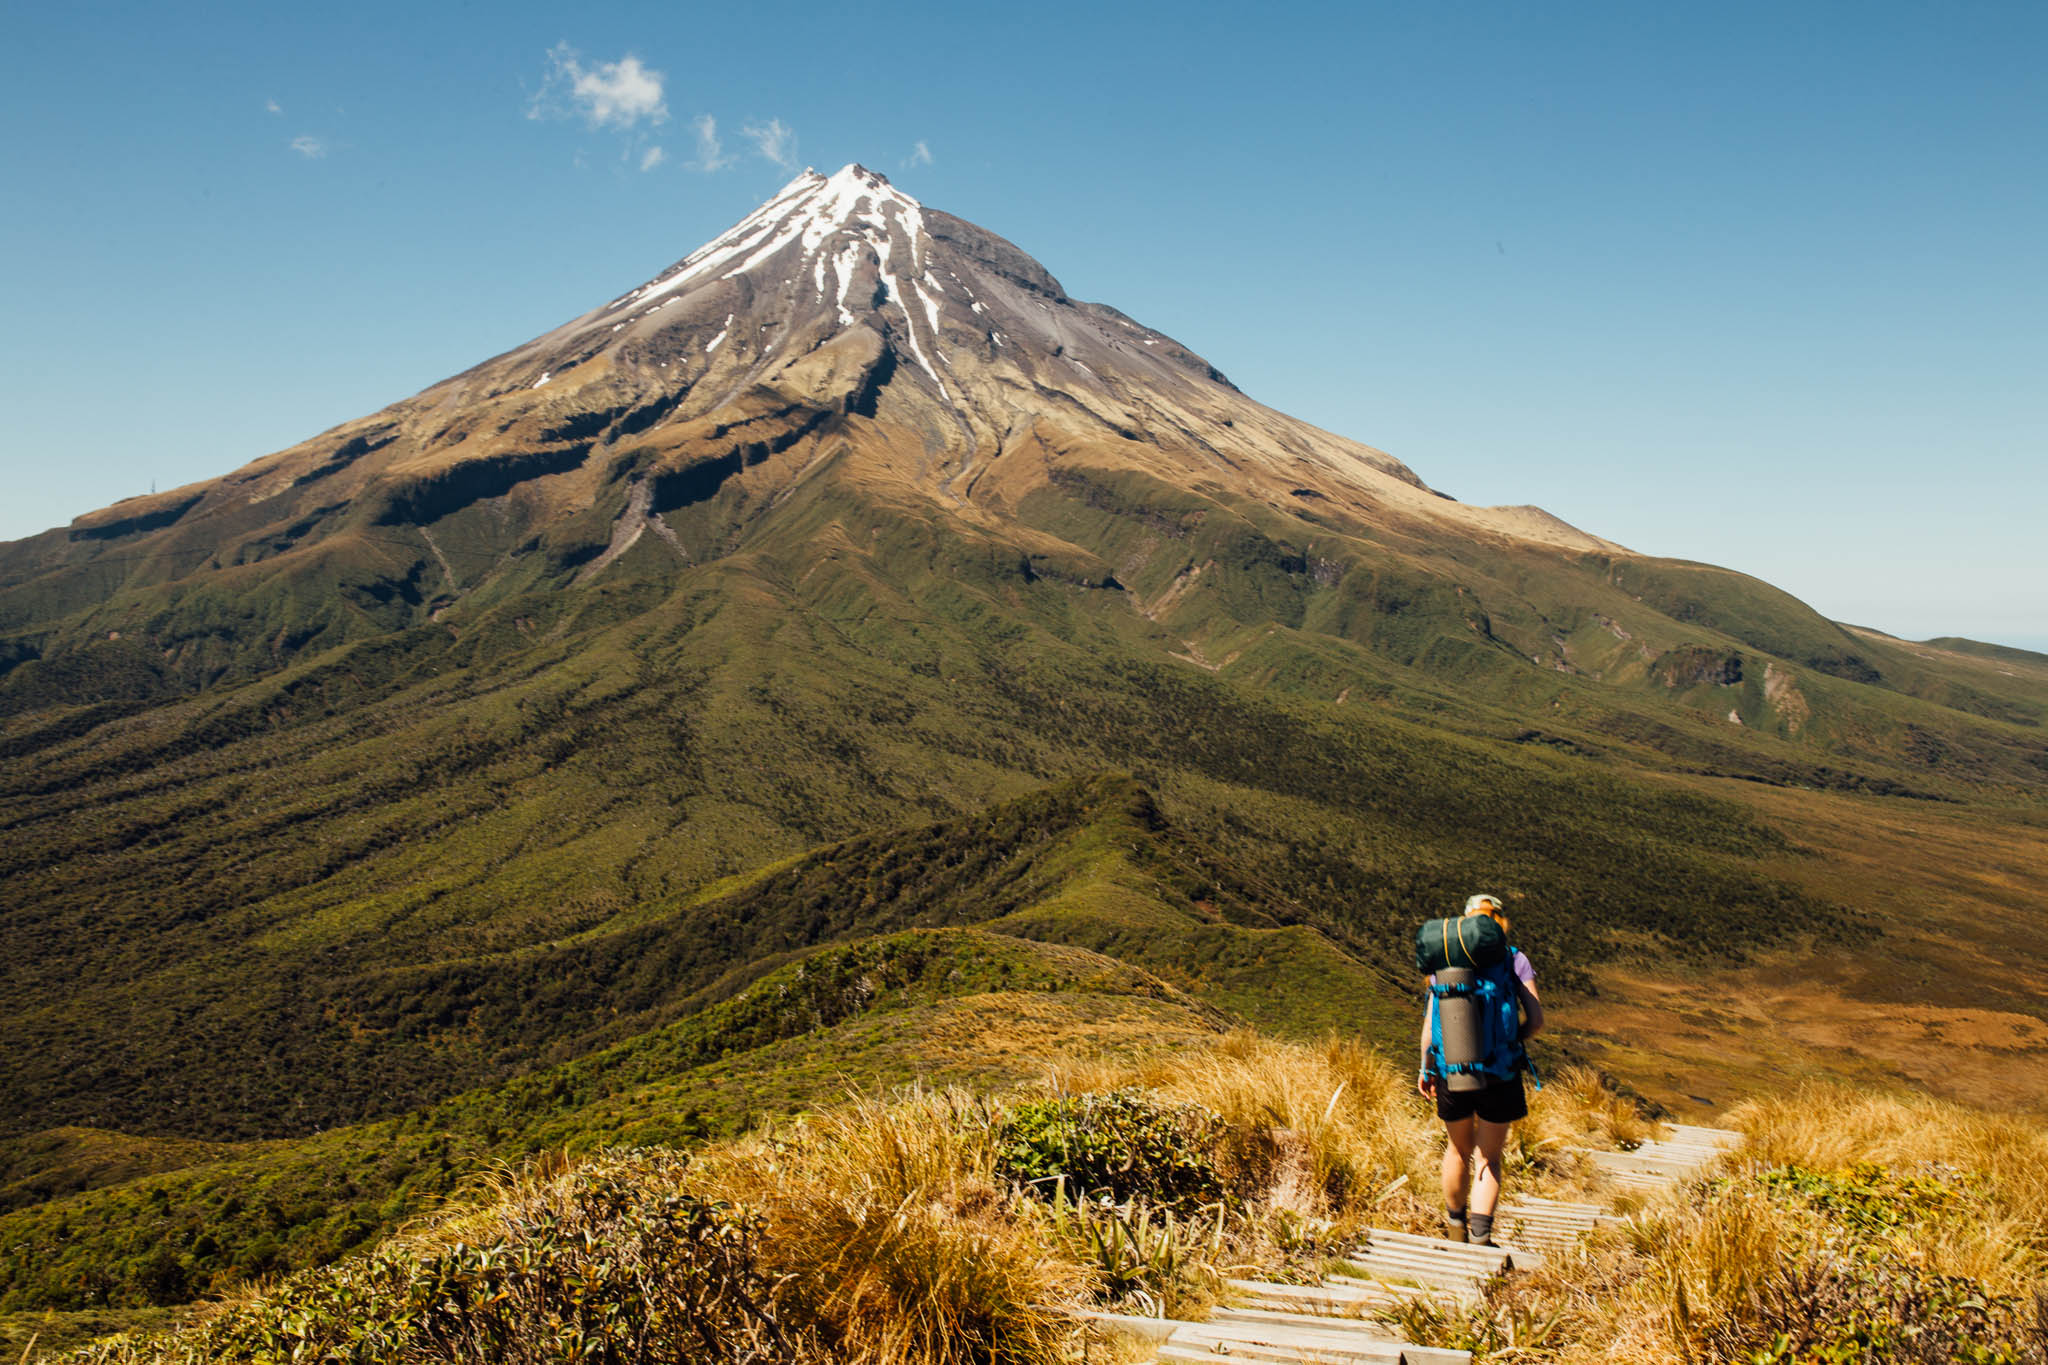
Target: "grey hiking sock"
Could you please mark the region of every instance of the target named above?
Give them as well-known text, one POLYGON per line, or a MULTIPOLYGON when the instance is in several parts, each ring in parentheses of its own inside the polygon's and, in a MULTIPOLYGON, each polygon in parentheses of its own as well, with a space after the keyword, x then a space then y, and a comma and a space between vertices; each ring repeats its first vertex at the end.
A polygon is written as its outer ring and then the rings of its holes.
POLYGON ((1470 1241, 1484 1245, 1490 1245, 1495 1215, 1489 1214, 1468 1213, 1466 1220, 1470 1241))

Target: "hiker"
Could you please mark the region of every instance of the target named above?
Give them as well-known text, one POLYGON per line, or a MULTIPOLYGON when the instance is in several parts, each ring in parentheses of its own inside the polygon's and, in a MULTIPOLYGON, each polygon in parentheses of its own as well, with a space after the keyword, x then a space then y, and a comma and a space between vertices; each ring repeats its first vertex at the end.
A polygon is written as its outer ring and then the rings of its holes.
MULTIPOLYGON (((1422 1096, 1433 1099, 1448 1134, 1442 1165, 1442 1185, 1450 1240, 1492 1245, 1493 1216, 1500 1196, 1501 1158, 1512 1123, 1528 1116, 1521 1071, 1528 1065, 1520 1043, 1543 1029, 1544 1014, 1528 957, 1510 946, 1503 961, 1515 996, 1513 1007, 1503 1006, 1502 1017, 1516 1020, 1515 1037, 1496 1040, 1481 1089, 1454 1089, 1445 1081, 1445 1068, 1435 1040, 1439 995, 1431 990, 1420 1034, 1421 1059, 1417 1087, 1422 1096), (1472 1175, 1472 1157, 1476 1149, 1481 1162, 1475 1179, 1472 1175)), ((1510 923, 1497 896, 1481 893, 1468 898, 1463 917, 1487 916, 1500 928, 1496 943, 1504 940, 1510 923)), ((1455 931, 1459 921, 1436 921, 1455 931)), ((1436 988, 1436 975, 1430 975, 1427 984, 1436 988)))

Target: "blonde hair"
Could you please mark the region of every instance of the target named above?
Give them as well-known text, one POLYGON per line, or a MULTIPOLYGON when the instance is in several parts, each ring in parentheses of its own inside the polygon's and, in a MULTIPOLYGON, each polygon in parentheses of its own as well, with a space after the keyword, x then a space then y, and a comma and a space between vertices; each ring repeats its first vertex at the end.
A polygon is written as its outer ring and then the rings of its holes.
POLYGON ((1464 916, 1485 915, 1491 918, 1499 925, 1503 932, 1508 932, 1511 927, 1510 919, 1506 914, 1498 897, 1485 893, 1479 893, 1468 898, 1464 911, 1464 916))

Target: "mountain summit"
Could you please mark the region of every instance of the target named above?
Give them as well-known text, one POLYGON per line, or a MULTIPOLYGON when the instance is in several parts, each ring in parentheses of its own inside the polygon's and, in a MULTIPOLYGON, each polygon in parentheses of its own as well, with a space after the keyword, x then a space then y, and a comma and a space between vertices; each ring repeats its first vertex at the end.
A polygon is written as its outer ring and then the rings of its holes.
MULTIPOLYGON (((1470 509, 1434 493, 1392 456, 1284 416, 1248 399, 1200 355, 1108 306, 1072 299, 1044 267, 1001 237, 917 202, 876 173, 852 164, 827 177, 807 170, 740 223, 641 286, 526 344, 381 411, 215 480, 123 502, 74 521, 66 540, 91 545, 203 522, 208 544, 258 532, 267 558, 349 521, 426 526, 479 501, 509 497, 505 518, 526 536, 599 505, 620 482, 629 490, 605 549, 628 544, 662 515, 705 500, 739 478, 758 508, 830 460, 843 458, 865 480, 916 492, 980 521, 1004 521, 1071 456, 1287 505, 1312 496, 1371 518, 1393 515, 1586 550, 1613 548, 1533 509, 1470 509)), ((679 546, 694 561, 713 547, 679 546)))
POLYGON ((965 502, 1002 462, 1058 431, 1068 437, 1140 444, 1170 453, 1175 478, 1202 475, 1239 483, 1248 467, 1296 484, 1309 477, 1355 483, 1383 494, 1388 477, 1419 489, 1420 479, 1380 452, 1313 431, 1247 401, 1214 367, 1173 340, 1105 306, 1073 300, 1045 268, 1009 243, 953 216, 926 209, 876 173, 852 164, 828 178, 808 171, 744 220, 655 279, 487 367, 492 382, 520 387, 622 380, 651 395, 683 396, 671 421, 757 395, 776 395, 815 423, 836 410, 912 431, 930 456, 915 473, 925 487, 965 502))

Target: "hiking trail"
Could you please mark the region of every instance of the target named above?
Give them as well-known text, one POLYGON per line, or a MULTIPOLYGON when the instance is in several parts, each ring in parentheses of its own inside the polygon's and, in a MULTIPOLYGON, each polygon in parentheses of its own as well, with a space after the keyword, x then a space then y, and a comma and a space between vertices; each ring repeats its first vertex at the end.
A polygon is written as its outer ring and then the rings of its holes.
MULTIPOLYGON (((1342 1258, 1358 1274, 1329 1274, 1313 1286, 1254 1280, 1228 1280, 1229 1297, 1201 1321, 1108 1314, 1091 1314, 1104 1328, 1155 1343, 1154 1362, 1215 1362, 1224 1356, 1251 1362, 1336 1362, 1378 1365, 1469 1365, 1468 1351, 1414 1345, 1398 1339, 1385 1317, 1416 1297, 1475 1304, 1489 1279, 1541 1264, 1546 1253, 1568 1248, 1602 1222, 1620 1222, 1621 1216, 1605 1205, 1569 1203, 1523 1196, 1502 1199, 1496 1211, 1494 1247, 1374 1228, 1342 1258)), ((1736 1131, 1669 1123, 1670 1136, 1626 1152, 1573 1148, 1589 1159, 1618 1195, 1645 1194, 1682 1183, 1742 1141, 1736 1131)))

